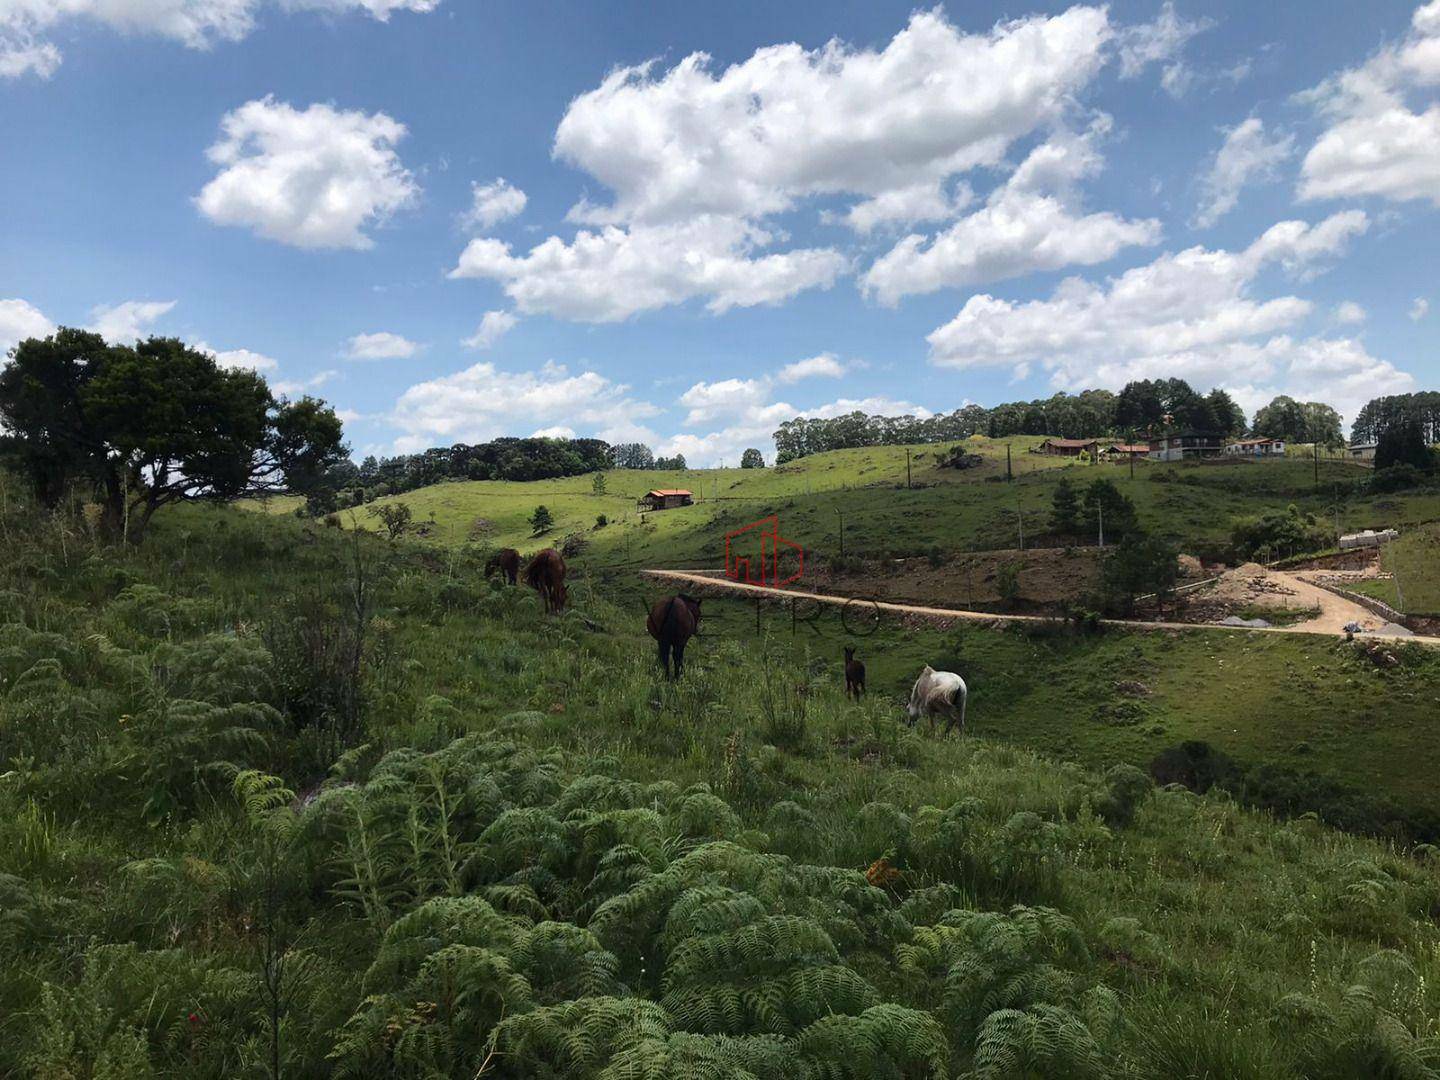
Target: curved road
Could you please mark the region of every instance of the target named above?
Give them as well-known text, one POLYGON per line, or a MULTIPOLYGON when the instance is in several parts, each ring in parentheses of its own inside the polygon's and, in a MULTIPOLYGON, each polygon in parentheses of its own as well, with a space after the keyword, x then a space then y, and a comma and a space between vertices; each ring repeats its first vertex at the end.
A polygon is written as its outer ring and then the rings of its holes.
MULTIPOLYGON (((836 606, 860 603, 877 611, 957 621, 1017 623, 1054 621, 1048 616, 1005 614, 894 603, 859 597, 836 596, 793 589, 779 589, 730 580, 717 571, 651 569, 640 571, 647 576, 737 594, 806 601, 836 606)), ((1310 590, 1329 598, 1325 601, 1315 598, 1323 618, 1294 626, 1258 628, 1212 624, 1101 619, 1107 625, 1148 630, 1207 630, 1255 633, 1315 634, 1328 637, 1338 637, 1346 617, 1333 631, 1329 627, 1340 612, 1338 605, 1354 609, 1373 621, 1375 617, 1369 612, 1309 583, 1304 583, 1307 601, 1310 590)), ((1440 648, 1440 637, 1409 636, 1405 637, 1383 637, 1376 640, 1416 642, 1440 648)), ((1287 584, 1299 581, 1287 576, 1287 584)))

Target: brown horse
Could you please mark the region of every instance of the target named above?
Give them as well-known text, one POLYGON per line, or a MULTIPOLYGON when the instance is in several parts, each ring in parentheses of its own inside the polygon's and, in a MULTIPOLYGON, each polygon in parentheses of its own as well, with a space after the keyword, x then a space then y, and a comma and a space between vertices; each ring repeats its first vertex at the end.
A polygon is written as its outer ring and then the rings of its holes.
POLYGON ((520 553, 515 548, 503 548, 490 557, 485 568, 485 577, 489 578, 499 570, 511 586, 517 584, 521 559, 520 553))
POLYGON ((525 571, 525 582, 537 591, 543 600, 547 613, 559 613, 565 608, 567 597, 565 582, 567 567, 559 552, 552 548, 546 548, 532 558, 525 571))
POLYGON ((687 595, 679 594, 658 601, 652 608, 647 619, 647 630, 657 641, 659 661, 667 678, 680 678, 684 653, 688 640, 699 632, 701 621, 701 602, 687 595), (670 670, 670 661, 673 656, 673 677, 670 670))
POLYGON ((855 659, 855 649, 851 647, 844 647, 844 669, 846 688, 846 695, 858 701, 865 692, 865 668, 864 663, 855 659))

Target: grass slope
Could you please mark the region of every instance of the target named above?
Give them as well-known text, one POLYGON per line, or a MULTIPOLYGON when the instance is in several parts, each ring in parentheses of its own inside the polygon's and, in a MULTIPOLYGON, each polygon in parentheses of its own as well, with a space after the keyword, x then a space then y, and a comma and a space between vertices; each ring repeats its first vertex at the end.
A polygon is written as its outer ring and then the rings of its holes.
MULTIPOLYGON (((1026 451, 1043 440, 1033 436, 1008 440, 970 439, 965 447, 984 458, 981 467, 960 471, 938 467, 939 446, 911 446, 912 489, 905 488, 905 447, 879 447, 818 454, 776 469, 669 472, 615 470, 606 473, 607 495, 593 495, 588 477, 535 482, 459 482, 436 485, 381 501, 406 501, 418 522, 432 521, 433 538, 448 545, 474 540, 529 551, 574 531, 590 537, 592 561, 619 566, 718 566, 723 560, 724 533, 765 515, 779 513, 783 534, 816 553, 838 553, 842 521, 847 553, 914 555, 936 548, 948 551, 1016 547, 1022 530, 1030 540, 1046 530, 1054 487, 1064 477, 1080 485, 1098 477, 1112 480, 1133 501, 1146 528, 1192 549, 1224 543, 1235 516, 1269 512, 1292 503, 1328 522, 1337 516, 1329 486, 1368 475, 1362 467, 1340 460, 1321 461, 1319 489, 1309 460, 1217 464, 1137 462, 1132 480, 1129 464, 1088 465, 1026 451), (639 516, 635 499, 652 487, 685 487, 697 493, 697 506, 639 516), (557 527, 544 539, 531 537, 528 520, 536 505, 544 503, 554 515, 557 527), (1006 443, 1011 445, 1015 483, 1004 483, 1006 443), (604 513, 612 524, 595 530, 596 515, 604 513)), ((1351 498, 1338 508, 1342 529, 1409 524, 1440 518, 1440 492, 1351 498)), ((357 521, 370 528, 374 521, 359 511, 357 521)))
MULTIPOLYGON (((873 695, 859 706, 842 699, 832 651, 734 629, 700 641, 681 684, 661 683, 628 595, 592 575, 571 590, 577 611, 546 619, 529 593, 484 587, 468 559, 253 515, 187 510, 164 514, 140 553, 99 549, 68 519, 25 517, 10 502, 0 529, 15 555, 0 567, 0 751, 11 765, 0 782, 0 1073, 52 1076, 263 1076, 277 1061, 288 1075, 507 1076, 1285 1077, 1435 1076, 1440 1046, 1440 868, 1432 858, 1300 821, 1282 825, 1224 799, 1151 791, 1123 769, 1102 775, 982 736, 941 741, 905 730, 889 697, 918 658, 943 654, 946 638, 914 627, 883 652, 870 637, 873 695), (359 595, 370 610, 357 686, 331 663, 359 595), (346 686, 360 690, 359 728, 345 735, 316 703, 346 686)), ((1073 715, 1065 690, 1137 672, 1155 689, 1153 724, 1183 725, 1215 665, 1203 639, 1042 644, 979 629, 952 643, 976 675, 976 728, 1023 701, 1073 715)))
POLYGON ((1350 587, 1384 601, 1397 610, 1411 614, 1440 615, 1440 524, 1431 524, 1408 532, 1381 548, 1381 569, 1390 576, 1353 583, 1350 587))

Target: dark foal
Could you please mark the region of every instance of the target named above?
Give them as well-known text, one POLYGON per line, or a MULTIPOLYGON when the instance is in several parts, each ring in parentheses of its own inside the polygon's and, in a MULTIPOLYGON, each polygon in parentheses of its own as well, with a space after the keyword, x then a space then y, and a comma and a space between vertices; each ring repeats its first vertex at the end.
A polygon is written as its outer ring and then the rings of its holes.
POLYGON ((499 571, 511 586, 517 584, 521 561, 520 553, 515 548, 503 548, 492 556, 487 563, 484 575, 488 578, 499 571))
POLYGON ((527 567, 525 573, 526 583, 540 595, 547 613, 558 614, 564 610, 567 600, 565 581, 567 567, 559 552, 551 547, 536 554, 527 567))
POLYGON ((863 662, 855 659, 855 648, 845 646, 844 651, 845 658, 844 669, 847 696, 858 700, 865 692, 865 667, 863 662))

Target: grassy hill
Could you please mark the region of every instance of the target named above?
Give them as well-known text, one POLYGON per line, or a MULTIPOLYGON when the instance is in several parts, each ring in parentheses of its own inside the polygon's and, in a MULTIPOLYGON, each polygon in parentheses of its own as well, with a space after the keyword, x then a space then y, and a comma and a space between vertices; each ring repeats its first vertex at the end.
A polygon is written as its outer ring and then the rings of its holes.
POLYGON ((629 586, 591 573, 575 583, 571 613, 546 619, 532 594, 483 585, 469 556, 249 514, 183 508, 161 516, 145 549, 125 553, 94 544, 79 518, 35 515, 8 497, 0 529, 11 554, 0 570, 0 1074, 46 1076, 396 1076, 1311 1077, 1434 1076, 1440 1055, 1440 869, 1431 850, 1344 835, 1305 817, 1284 824, 1226 798, 1160 789, 1084 737, 1091 768, 1019 748, 1025 729, 1114 727, 1117 751, 1135 726, 1098 708, 1118 679, 1145 683, 1143 732, 1214 733, 1225 714, 1255 741, 1311 738, 1328 766, 1388 738, 1392 780, 1431 774, 1423 728, 1435 672, 1410 659, 1386 681, 1329 647, 1206 638, 1033 639, 977 628, 957 639, 922 627, 888 628, 864 640, 873 693, 859 706, 843 700, 833 645, 722 617, 693 648, 683 682, 660 682, 629 586), (900 725, 896 700, 917 660, 955 656, 975 678, 975 736, 940 740, 900 725), (1296 718, 1373 701, 1346 729, 1311 732, 1296 718), (1415 723, 1392 723, 1407 700, 1415 723))
POLYGON ((1389 576, 1352 583, 1352 588, 1382 600, 1397 610, 1409 613, 1428 615, 1440 614, 1440 523, 1411 530, 1381 549, 1380 569, 1389 576))
MULTIPOLYGON (((967 471, 939 467, 942 446, 910 446, 911 488, 906 488, 906 447, 882 447, 830 452, 765 470, 613 471, 606 473, 606 495, 593 494, 588 476, 539 482, 459 482, 440 484, 381 501, 405 501, 438 542, 452 545, 472 540, 529 551, 570 533, 585 532, 591 543, 590 558, 600 564, 638 566, 717 566, 722 563, 724 532, 771 513, 780 514, 783 533, 815 553, 838 553, 842 520, 847 553, 907 555, 1018 546, 1022 529, 1031 540, 1046 528, 1054 487, 1063 478, 1082 484, 1101 477, 1112 480, 1134 502, 1145 527, 1192 550, 1223 544, 1235 516, 1273 511, 1292 503, 1328 522, 1336 518, 1332 484, 1369 475, 1365 468, 1343 460, 1322 460, 1317 489, 1312 462, 1299 458, 1270 462, 1135 464, 1133 480, 1129 464, 1082 465, 1070 460, 1027 452, 1043 440, 1035 436, 1002 441, 974 438, 965 444, 983 463, 967 471), (696 492, 696 506, 641 515, 635 511, 636 498, 652 487, 684 487, 696 492), (550 508, 557 525, 544 540, 532 537, 528 519, 539 503, 550 508), (1010 445, 1014 483, 1004 482, 1007 441, 1010 445), (606 528, 594 528, 600 513, 610 521, 606 528)), ((1412 523, 1440 518, 1440 492, 1348 498, 1338 509, 1343 529, 1412 523)), ((369 528, 375 522, 358 511, 356 521, 369 528)))

